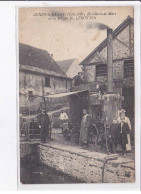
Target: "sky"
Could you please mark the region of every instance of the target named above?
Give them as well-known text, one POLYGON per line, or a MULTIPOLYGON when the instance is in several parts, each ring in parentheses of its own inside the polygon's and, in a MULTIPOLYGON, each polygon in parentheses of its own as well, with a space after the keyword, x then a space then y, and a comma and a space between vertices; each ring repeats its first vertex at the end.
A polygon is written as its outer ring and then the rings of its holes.
POLYGON ((77 58, 80 62, 102 42, 106 38, 107 34, 106 30, 108 27, 113 29, 113 30, 117 27, 129 16, 133 17, 133 7, 81 7, 59 8, 54 8, 40 7, 32 8, 19 8, 19 42, 42 49, 47 50, 51 54, 53 54, 53 58, 57 61, 69 59, 73 58, 77 58))

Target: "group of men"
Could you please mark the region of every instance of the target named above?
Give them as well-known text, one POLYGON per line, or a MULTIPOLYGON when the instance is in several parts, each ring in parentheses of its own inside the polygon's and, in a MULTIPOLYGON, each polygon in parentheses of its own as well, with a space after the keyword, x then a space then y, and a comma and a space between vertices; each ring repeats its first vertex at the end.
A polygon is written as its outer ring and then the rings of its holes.
POLYGON ((118 144, 120 144, 122 149, 123 155, 126 155, 126 152, 131 150, 131 143, 130 138, 131 128, 131 124, 129 118, 125 116, 125 112, 127 112, 123 109, 122 109, 119 114, 119 118, 116 120, 117 119, 113 119, 113 122, 110 128, 111 135, 110 136, 111 141, 112 139, 111 144, 112 152, 114 153, 116 152, 116 148, 118 144))
MULTIPOLYGON (((131 126, 129 118, 125 116, 125 112, 127 112, 123 109, 121 109, 121 111, 119 113, 119 117, 116 121, 116 119, 113 119, 113 122, 109 129, 110 129, 110 132, 108 138, 107 136, 108 141, 108 145, 110 149, 111 147, 110 151, 113 153, 116 153, 116 148, 118 144, 121 146, 123 155, 125 156, 127 152, 131 150, 130 135, 131 130, 131 126)), ((90 116, 84 108, 83 113, 83 117, 81 121, 81 127, 79 141, 79 145, 83 146, 84 147, 88 147, 88 131, 90 124, 90 120, 91 120, 90 116)))
MULTIPOLYGON (((121 110, 119 113, 119 118, 117 119, 113 119, 113 122, 111 126, 110 127, 110 133, 108 137, 107 137, 110 149, 111 148, 111 153, 116 153, 116 148, 118 144, 121 145, 123 155, 126 155, 126 152, 130 150, 131 150, 130 135, 131 130, 131 126, 129 118, 125 116, 125 112, 127 112, 123 109, 121 109, 121 110)), ((91 123, 91 116, 88 114, 86 109, 84 109, 83 112, 83 116, 81 122, 80 134, 79 139, 79 145, 84 147, 88 147, 88 130, 91 123)), ((49 136, 49 132, 51 127, 51 123, 48 115, 46 111, 44 110, 41 111, 43 112, 38 115, 39 127, 40 129, 41 127, 41 141, 45 143, 47 139, 49 136)), ((66 111, 61 110, 61 113, 59 117, 60 124, 61 126, 64 122, 68 121, 68 115, 64 112, 66 111)))

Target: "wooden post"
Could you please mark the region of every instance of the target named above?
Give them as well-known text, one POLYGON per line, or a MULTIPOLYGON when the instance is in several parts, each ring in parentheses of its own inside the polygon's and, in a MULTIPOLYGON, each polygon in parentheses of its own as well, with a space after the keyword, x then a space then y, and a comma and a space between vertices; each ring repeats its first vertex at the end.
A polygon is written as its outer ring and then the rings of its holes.
POLYGON ((46 106, 45 97, 43 97, 44 104, 45 112, 46 110, 46 106))
MULTIPOLYGON (((29 119, 30 121, 30 117, 27 122, 27 126, 28 124, 27 128, 27 132, 26 137, 28 141, 29 139, 29 131, 30 123, 29 119)), ((30 115, 30 99, 29 101, 29 117, 30 115)))
POLYGON ((131 23, 129 21, 129 46, 130 58, 131 56, 131 23))
POLYGON ((107 29, 107 73, 108 87, 107 92, 109 93, 113 93, 113 30, 111 29, 107 29))

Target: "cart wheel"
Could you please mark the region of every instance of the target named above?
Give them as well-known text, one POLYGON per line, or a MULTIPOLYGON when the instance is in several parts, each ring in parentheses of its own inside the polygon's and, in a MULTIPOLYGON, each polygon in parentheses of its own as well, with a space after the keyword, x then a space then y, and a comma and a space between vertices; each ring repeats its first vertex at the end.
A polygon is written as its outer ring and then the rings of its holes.
POLYGON ((65 138, 67 137, 67 130, 65 128, 64 132, 62 129, 62 132, 65 138))
POLYGON ((93 133, 92 138, 93 136, 95 149, 97 151, 98 146, 97 145, 99 136, 99 132, 97 126, 95 124, 91 124, 89 130, 93 133))

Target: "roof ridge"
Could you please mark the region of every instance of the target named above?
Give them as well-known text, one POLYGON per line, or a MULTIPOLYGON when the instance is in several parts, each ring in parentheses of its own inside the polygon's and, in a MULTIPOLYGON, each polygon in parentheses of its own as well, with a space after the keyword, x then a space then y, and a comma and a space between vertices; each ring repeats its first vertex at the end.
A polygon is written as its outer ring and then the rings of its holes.
POLYGON ((59 60, 60 61, 57 60, 56 62, 60 62, 64 61, 75 60, 77 58, 69 58, 71 59, 59 60))
POLYGON ((23 43, 19 42, 19 44, 21 44, 25 46, 31 47, 32 48, 41 50, 46 52, 50 55, 47 50, 36 47, 23 43))
POLYGON ((75 57, 74 59, 70 59, 61 61, 57 61, 58 64, 63 71, 65 73, 66 73, 75 60, 75 57))
POLYGON ((57 73, 62 74, 64 76, 65 74, 58 64, 50 55, 47 50, 45 50, 35 47, 22 43, 19 43, 19 63, 21 63, 21 64, 35 67, 46 70, 53 71, 57 73))

